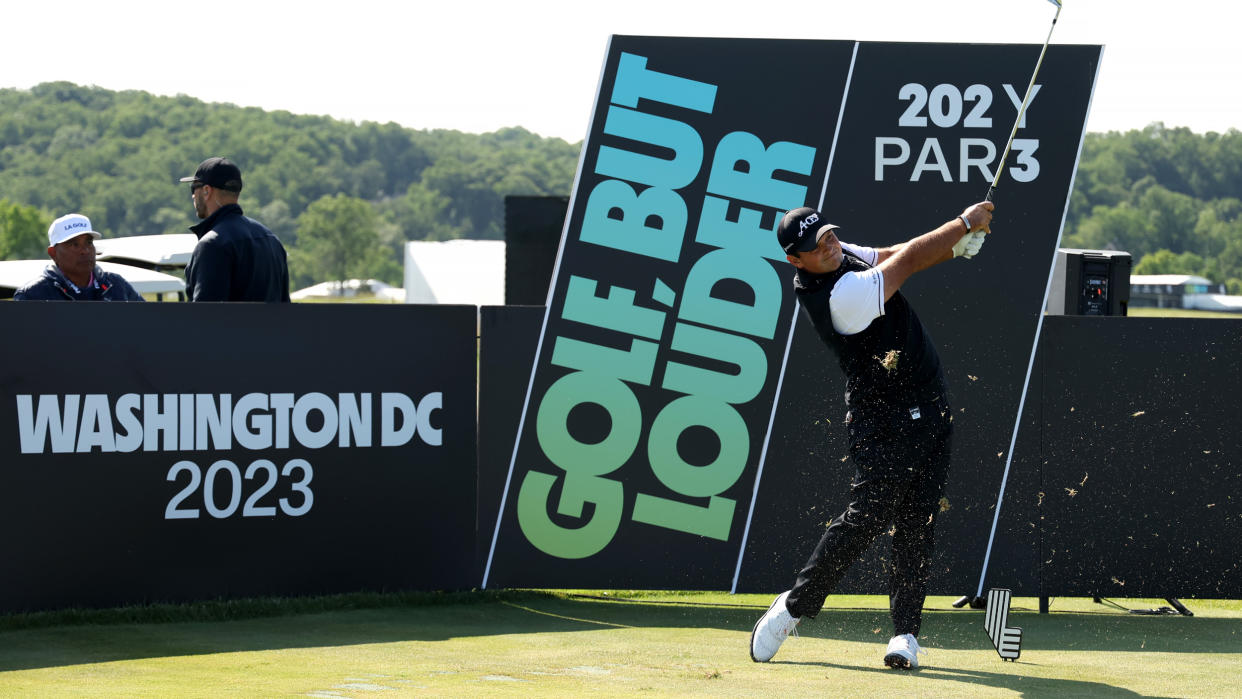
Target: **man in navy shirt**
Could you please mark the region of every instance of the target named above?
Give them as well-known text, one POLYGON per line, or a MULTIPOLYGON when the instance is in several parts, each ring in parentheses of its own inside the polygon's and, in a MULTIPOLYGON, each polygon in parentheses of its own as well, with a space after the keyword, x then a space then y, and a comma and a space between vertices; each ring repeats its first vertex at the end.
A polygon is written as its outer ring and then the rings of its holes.
POLYGON ((75 213, 62 216, 52 223, 48 231, 49 245, 47 252, 52 261, 39 277, 16 291, 13 297, 14 301, 53 300, 126 301, 145 301, 121 275, 105 271, 97 265, 94 241, 103 236, 94 230, 87 216, 75 213))

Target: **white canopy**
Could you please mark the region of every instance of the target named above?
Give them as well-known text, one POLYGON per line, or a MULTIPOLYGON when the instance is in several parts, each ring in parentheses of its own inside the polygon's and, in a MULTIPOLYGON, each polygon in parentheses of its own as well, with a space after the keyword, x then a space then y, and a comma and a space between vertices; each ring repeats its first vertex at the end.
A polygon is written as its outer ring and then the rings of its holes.
MULTIPOLYGON (((185 289, 185 282, 178 277, 148 269, 110 262, 97 262, 104 271, 121 275, 139 294, 182 293, 185 289)), ((22 287, 39 277, 51 260, 16 260, 14 261, 0 261, 0 288, 8 291, 0 296, 11 297, 14 290, 22 287)))
POLYGON ((322 282, 294 292, 290 294, 292 300, 302 300, 310 298, 353 297, 369 293, 378 298, 399 302, 404 301, 404 291, 400 288, 396 288, 382 281, 371 279, 364 280, 356 279, 322 282))
POLYGON ((1208 285, 1213 285, 1210 280, 1201 276, 1181 274, 1133 275, 1130 275, 1130 282, 1131 286, 1140 285, 1164 285, 1181 286, 1185 284, 1208 285))
POLYGON ((194 233, 179 233, 177 234, 149 235, 101 239, 96 242, 97 259, 148 268, 183 268, 188 264, 198 239, 194 233))
POLYGON ((1183 301, 1184 307, 1192 309, 1237 312, 1242 312, 1242 296, 1218 294, 1187 294, 1183 301))
POLYGON ((457 239, 445 241, 413 241, 405 243, 404 285, 406 303, 429 304, 504 305, 505 285, 505 242, 496 240, 457 239))

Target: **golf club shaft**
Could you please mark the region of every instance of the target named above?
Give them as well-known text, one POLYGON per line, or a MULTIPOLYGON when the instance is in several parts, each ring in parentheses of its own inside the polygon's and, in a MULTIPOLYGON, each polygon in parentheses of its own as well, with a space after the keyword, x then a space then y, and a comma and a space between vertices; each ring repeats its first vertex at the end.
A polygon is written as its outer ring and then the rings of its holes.
POLYGON ((985 198, 986 201, 992 201, 997 188, 1010 150, 1026 109, 1053 32, 1062 6, 1058 2, 1056 11, 1046 40, 1042 48, 1029 84, 1025 94, 992 182, 985 198))
MULTIPOLYGON (((993 522, 990 531, 975 598, 982 599, 992 549, 994 541, 1015 447, 1027 395, 1038 342, 1042 329, 1044 314, 1040 313, 1038 320, 1035 335, 1013 429, 1004 471, 994 510, 993 522)), ((1050 0, 1057 8, 1048 35, 1042 48, 1007 144, 986 197, 986 201, 992 201, 1002 173, 1005 162, 1027 106, 1062 6, 1060 0, 1050 0)), ((1046 308, 1056 265, 1050 265, 1048 279, 1041 308, 1046 308)))

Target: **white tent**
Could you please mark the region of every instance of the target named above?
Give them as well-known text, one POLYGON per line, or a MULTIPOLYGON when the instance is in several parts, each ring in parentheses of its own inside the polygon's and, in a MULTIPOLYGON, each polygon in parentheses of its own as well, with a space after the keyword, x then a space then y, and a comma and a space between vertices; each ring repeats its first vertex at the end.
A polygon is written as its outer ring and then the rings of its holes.
POLYGON ((1184 297, 1184 307, 1191 309, 1234 312, 1242 312, 1242 296, 1218 294, 1189 294, 1184 297))
POLYGON ((1137 275, 1131 274, 1130 279, 1130 286, 1147 285, 1174 286, 1179 287, 1189 284, 1206 287, 1214 286, 1210 280, 1201 276, 1180 274, 1137 275))
POLYGON ((505 241, 456 239, 447 241, 412 241, 405 244, 404 281, 406 303, 429 304, 492 305, 505 305, 505 241))
MULTIPOLYGON (((98 262, 99 266, 105 271, 121 275, 139 294, 185 293, 185 282, 178 277, 156 271, 110 262, 98 262)), ((17 260, 13 261, 0 261, 0 298, 11 298, 15 290, 36 279, 51 262, 47 260, 17 260)))
POLYGON ((163 269, 184 268, 189 262, 198 239, 194 233, 134 236, 101 239, 96 242, 97 260, 108 261, 151 269, 163 269))
POLYGON ((350 279, 351 280, 322 282, 291 293, 291 300, 297 301, 311 298, 348 297, 355 297, 361 294, 372 294, 377 298, 398 302, 404 301, 404 294, 402 289, 393 287, 382 281, 371 279, 364 280, 350 279))

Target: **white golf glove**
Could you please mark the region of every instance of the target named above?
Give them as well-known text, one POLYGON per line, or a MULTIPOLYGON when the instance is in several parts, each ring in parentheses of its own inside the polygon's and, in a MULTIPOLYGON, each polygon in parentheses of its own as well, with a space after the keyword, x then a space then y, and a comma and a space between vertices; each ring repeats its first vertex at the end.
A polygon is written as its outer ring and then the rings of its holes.
POLYGON ((952 248, 954 257, 964 257, 969 259, 979 252, 983 244, 986 233, 983 231, 976 231, 965 235, 952 248))

